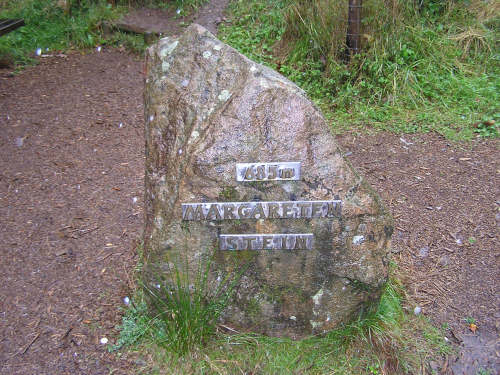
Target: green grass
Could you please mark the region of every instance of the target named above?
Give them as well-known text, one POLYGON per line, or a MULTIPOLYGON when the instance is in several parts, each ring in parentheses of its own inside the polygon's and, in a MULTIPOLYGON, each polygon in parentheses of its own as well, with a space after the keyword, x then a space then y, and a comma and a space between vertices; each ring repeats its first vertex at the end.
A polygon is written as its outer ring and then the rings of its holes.
POLYGON ((222 39, 251 58, 276 69, 303 88, 331 122, 335 132, 355 127, 406 133, 437 131, 449 138, 470 139, 475 136, 498 136, 498 123, 485 127, 482 123, 498 118, 500 95, 500 69, 498 47, 500 18, 496 15, 479 14, 477 9, 460 1, 443 6, 444 2, 425 2, 422 9, 415 9, 412 2, 399 1, 369 0, 363 2, 363 51, 347 63, 345 57, 345 28, 347 5, 332 1, 280 0, 234 1, 231 8, 232 22, 223 27, 220 33, 222 39))
MULTIPOLYGON (((322 336, 310 337, 296 342, 286 338, 275 338, 254 334, 225 334, 219 333, 204 342, 191 346, 190 350, 182 351, 172 350, 175 343, 165 346, 166 335, 156 316, 152 317, 146 306, 145 300, 137 296, 137 302, 128 309, 123 319, 120 336, 114 349, 123 353, 134 352, 150 359, 143 371, 152 374, 227 374, 244 373, 267 374, 343 374, 416 373, 426 361, 450 353, 451 349, 444 339, 443 332, 431 326, 427 319, 406 314, 402 306, 401 289, 394 282, 390 282, 385 288, 379 303, 372 306, 354 321, 322 336)), ((176 336, 169 336, 169 340, 175 340, 176 336)), ((163 324, 170 324, 163 319, 163 324)))
POLYGON ((43 53, 50 53, 71 48, 87 48, 106 43, 101 34, 101 21, 117 18, 123 12, 123 8, 114 9, 104 1, 93 3, 82 1, 81 9, 74 9, 70 15, 65 14, 64 10, 56 5, 56 0, 21 0, 0 8, 0 18, 24 18, 26 25, 0 38, 0 56, 6 56, 16 64, 25 64, 31 62, 37 48, 41 48, 43 53))
POLYGON ((162 8, 171 7, 179 11, 179 17, 189 15, 203 5, 208 0, 142 0, 130 1, 126 0, 116 1, 117 7, 112 7, 106 0, 81 0, 78 7, 74 1, 70 12, 57 5, 58 0, 24 0, 10 1, 0 0, 0 18, 24 18, 26 25, 0 38, 0 64, 20 66, 36 62, 35 51, 40 48, 42 54, 49 54, 55 51, 65 51, 69 49, 85 49, 100 45, 123 46, 136 53, 140 54, 144 53, 146 46, 143 36, 116 30, 109 35, 105 35, 103 28, 104 22, 112 22, 120 17, 129 10, 128 5, 158 7, 162 8))
POLYGON ((197 10, 199 7, 208 2, 208 0, 130 0, 120 0, 117 2, 123 5, 129 4, 138 7, 161 8, 166 8, 173 7, 178 10, 180 15, 185 15, 197 10))

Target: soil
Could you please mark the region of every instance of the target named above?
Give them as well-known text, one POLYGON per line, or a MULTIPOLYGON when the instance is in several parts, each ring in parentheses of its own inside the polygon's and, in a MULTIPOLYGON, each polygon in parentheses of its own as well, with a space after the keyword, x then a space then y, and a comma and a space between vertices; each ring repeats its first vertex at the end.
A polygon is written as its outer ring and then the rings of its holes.
POLYGON ((476 374, 480 368, 491 370, 491 374, 500 373, 500 312, 499 308, 500 284, 500 253, 498 245, 500 220, 500 165, 498 159, 499 140, 479 140, 465 144, 452 143, 437 134, 415 135, 399 135, 380 133, 369 136, 350 133, 337 138, 353 165, 379 193, 395 219, 395 228, 392 244, 393 259, 398 266, 397 274, 402 278, 415 307, 420 307, 436 326, 447 327, 447 338, 459 347, 457 356, 452 356, 436 366, 444 373, 459 375, 476 374), (478 328, 475 333, 471 331, 470 318, 474 319, 478 328))
MULTIPOLYGON (((41 58, 40 63, 15 75, 7 70, 0 70, 0 212, 2 219, 0 231, 0 374, 135 374, 143 362, 132 354, 117 355, 109 352, 100 340, 106 338, 113 344, 119 335, 115 327, 121 320, 124 296, 129 296, 134 286, 134 268, 138 259, 136 246, 142 234, 143 216, 142 208, 144 165, 143 114, 143 67, 141 59, 118 50, 104 49, 100 52, 60 54, 41 58)), ((352 132, 337 137, 352 163, 380 194, 394 217, 393 259, 415 305, 437 325, 448 324, 447 338, 458 347, 458 354, 429 365, 441 373, 474 374, 481 368, 500 374, 499 252, 500 198, 498 140, 479 140, 465 144, 452 143, 435 134, 401 136, 384 133, 362 135, 352 132), (473 333, 465 318, 475 318, 478 329, 473 333)), ((196 18, 215 25, 224 16, 220 13, 228 1, 211 1, 210 18, 205 7, 196 18)))
POLYGON ((125 30, 142 34, 146 33, 168 35, 176 35, 182 32, 184 26, 193 22, 203 26, 215 35, 217 32, 217 26, 225 20, 224 11, 230 0, 212 0, 199 9, 198 13, 187 15, 177 14, 175 8, 161 9, 156 9, 142 8, 132 10, 116 23, 117 26, 125 30))

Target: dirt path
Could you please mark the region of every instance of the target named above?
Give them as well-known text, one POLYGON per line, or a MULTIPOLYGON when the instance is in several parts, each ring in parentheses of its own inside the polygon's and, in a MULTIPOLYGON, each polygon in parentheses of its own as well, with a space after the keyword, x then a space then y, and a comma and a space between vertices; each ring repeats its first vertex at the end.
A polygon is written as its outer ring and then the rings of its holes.
MULTIPOLYGON (((28 68, 16 77, 5 71, 0 71, 0 121, 1 137, 0 212, 2 219, 0 230, 0 296, 0 374, 107 374, 136 373, 134 359, 118 358, 108 352, 100 339, 107 338, 111 344, 117 333, 114 328, 121 320, 120 309, 133 281, 129 279, 137 261, 135 250, 142 228, 143 175, 144 171, 143 152, 142 61, 123 53, 104 51, 100 53, 76 54, 42 59, 40 65, 28 68)), ((213 0, 192 17, 214 33, 228 0, 213 0)), ((179 32, 181 19, 162 17, 157 26, 166 28, 170 33, 179 32)))
POLYGON ((447 337, 460 348, 457 356, 452 356, 444 362, 432 364, 437 369, 445 369, 444 373, 459 375, 477 374, 480 369, 491 370, 490 374, 500 373, 500 282, 500 250, 498 245, 500 221, 500 170, 498 140, 479 141, 464 145, 453 144, 438 135, 400 136, 381 133, 374 136, 348 134, 338 138, 350 160, 380 194, 395 218, 395 231, 393 235, 393 259, 398 265, 405 284, 415 302, 436 326, 446 327, 447 337), (475 319, 478 330, 474 333, 469 329, 467 320, 475 319))
POLYGON ((212 0, 200 8, 196 14, 192 14, 187 16, 177 15, 175 8, 163 9, 158 9, 142 8, 132 10, 116 23, 122 29, 139 33, 150 33, 166 35, 176 35, 181 33, 185 26, 193 22, 203 26, 216 35, 218 25, 224 20, 224 11, 230 0, 212 0))
POLYGON ((143 170, 142 63, 130 56, 114 52, 73 54, 65 58, 52 57, 14 77, 0 77, 1 142, 0 213, 2 220, 0 239, 2 254, 0 265, 0 373, 6 374, 106 374, 110 368, 125 366, 107 352, 99 340, 110 335, 110 331, 119 321, 119 308, 127 291, 128 274, 133 270, 135 259, 134 246, 141 233, 142 220, 143 170))
MULTIPOLYGON (((112 344, 116 338, 114 326, 120 322, 120 308, 132 282, 129 278, 137 259, 134 248, 142 230, 143 150, 142 63, 130 55, 106 50, 100 53, 43 58, 41 64, 27 69, 15 77, 0 71, 0 212, 2 219, 0 230, 0 374, 109 374, 136 373, 135 359, 113 356, 99 341, 105 336, 112 344)), ((437 135, 407 136, 380 134, 372 136, 347 134, 338 138, 354 165, 380 193, 395 217, 394 259, 406 277, 405 281, 415 301, 436 324, 449 324, 449 339, 467 343, 462 361, 435 364, 457 374, 475 374, 480 367, 500 372, 498 352, 500 277, 498 239, 500 199, 498 140, 482 141, 464 146, 452 144, 437 135), (475 335, 468 330, 465 318, 475 318, 479 328, 475 335)))

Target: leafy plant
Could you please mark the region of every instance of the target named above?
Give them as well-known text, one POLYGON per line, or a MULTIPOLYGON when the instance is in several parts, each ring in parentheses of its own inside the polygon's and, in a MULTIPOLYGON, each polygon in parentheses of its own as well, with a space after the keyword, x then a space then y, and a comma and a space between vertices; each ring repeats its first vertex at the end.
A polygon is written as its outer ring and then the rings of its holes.
POLYGON ((481 367, 477 372, 477 374, 475 375, 492 375, 494 374, 493 370, 487 369, 485 369, 481 367))
POLYGON ((464 319, 467 324, 476 324, 476 319, 472 317, 467 317, 464 319))
POLYGON ((492 116, 485 116, 481 122, 477 123, 474 132, 478 133, 481 137, 499 137, 499 129, 500 113, 497 113, 492 116))

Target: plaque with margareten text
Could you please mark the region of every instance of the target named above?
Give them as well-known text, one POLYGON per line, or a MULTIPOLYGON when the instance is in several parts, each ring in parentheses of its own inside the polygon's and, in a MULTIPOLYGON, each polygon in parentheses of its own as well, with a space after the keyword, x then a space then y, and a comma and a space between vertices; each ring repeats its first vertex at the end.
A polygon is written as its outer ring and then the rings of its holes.
POLYGON ((182 219, 185 221, 198 221, 256 219, 276 219, 331 218, 341 216, 341 200, 332 200, 330 201, 298 201, 254 202, 223 202, 201 203, 186 203, 182 204, 182 219))

